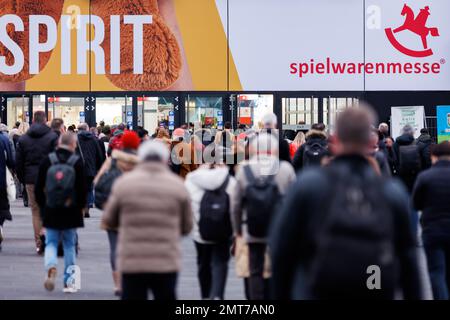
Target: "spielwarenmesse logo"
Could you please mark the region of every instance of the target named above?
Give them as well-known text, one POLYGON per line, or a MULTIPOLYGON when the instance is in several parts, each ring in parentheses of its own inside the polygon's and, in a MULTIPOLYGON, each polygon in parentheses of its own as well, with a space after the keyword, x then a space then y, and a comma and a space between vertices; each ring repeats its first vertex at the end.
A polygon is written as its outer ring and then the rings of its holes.
POLYGON ((386 28, 385 32, 390 42, 397 50, 406 55, 419 58, 431 56, 433 53, 432 49, 428 47, 427 39, 429 35, 436 37, 440 35, 437 27, 427 27, 426 24, 430 14, 429 6, 422 8, 416 18, 414 12, 407 4, 405 4, 400 14, 406 18, 403 25, 393 30, 390 28, 386 28), (421 37, 424 50, 420 51, 410 49, 401 44, 395 37, 395 34, 406 30, 410 31, 421 37))
MULTIPOLYGON (((327 57, 319 59, 312 58, 305 61, 290 63, 290 74, 302 78, 311 75, 358 75, 362 74, 371 75, 391 75, 440 75, 442 67, 447 61, 443 58, 436 60, 423 59, 423 58, 433 56, 434 53, 429 40, 430 37, 439 37, 440 33, 438 27, 431 27, 427 26, 427 22, 431 15, 429 6, 420 9, 416 16, 414 10, 405 3, 400 15, 404 17, 404 21, 402 25, 394 29, 389 27, 384 28, 383 39, 390 50, 390 44, 398 51, 403 54, 414 59, 410 59, 405 61, 398 61, 396 56, 389 59, 384 58, 380 61, 335 61, 333 57, 327 57), (424 50, 418 49, 411 49, 410 37, 400 39, 397 35, 403 32, 409 32, 416 36, 420 39, 424 50), (402 43, 398 40, 401 39, 402 43)), ((368 6, 366 12, 366 27, 368 31, 382 32, 382 11, 379 5, 374 4, 368 6)))

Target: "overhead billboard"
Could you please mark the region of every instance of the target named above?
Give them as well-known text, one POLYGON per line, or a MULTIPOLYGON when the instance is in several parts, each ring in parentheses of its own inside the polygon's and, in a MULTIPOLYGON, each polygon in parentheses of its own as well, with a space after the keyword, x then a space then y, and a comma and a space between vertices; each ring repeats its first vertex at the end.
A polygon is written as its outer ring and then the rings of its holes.
POLYGON ((450 10, 450 1, 444 0, 314 0, 284 0, 282 6, 278 0, 118 0, 114 1, 92 0, 0 0, 0 91, 228 91, 341 91, 406 90, 450 90, 450 70, 447 62, 450 58, 450 21, 446 17, 450 10))

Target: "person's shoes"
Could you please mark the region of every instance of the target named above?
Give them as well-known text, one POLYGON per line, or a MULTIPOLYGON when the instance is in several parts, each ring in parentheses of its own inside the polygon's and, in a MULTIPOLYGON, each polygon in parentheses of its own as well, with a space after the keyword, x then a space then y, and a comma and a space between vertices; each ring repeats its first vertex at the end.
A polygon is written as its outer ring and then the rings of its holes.
POLYGON ((84 218, 90 218, 90 214, 89 211, 86 211, 84 214, 84 218))
POLYGON ((24 207, 28 207, 29 205, 28 200, 24 200, 23 203, 24 207))
POLYGON ((45 289, 49 291, 53 291, 55 287, 55 284, 57 272, 56 268, 53 267, 48 270, 48 274, 44 284, 45 289))
POLYGON ((65 285, 63 289, 63 292, 66 293, 75 293, 79 291, 76 288, 70 287, 66 285, 65 285))

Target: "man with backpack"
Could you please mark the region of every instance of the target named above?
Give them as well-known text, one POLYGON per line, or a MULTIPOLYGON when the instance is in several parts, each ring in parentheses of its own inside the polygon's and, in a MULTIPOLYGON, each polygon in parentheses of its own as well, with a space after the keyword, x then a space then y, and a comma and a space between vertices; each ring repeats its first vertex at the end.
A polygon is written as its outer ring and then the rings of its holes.
POLYGON ((229 173, 228 167, 223 161, 224 150, 220 146, 215 148, 214 162, 202 165, 196 170, 187 175, 185 185, 190 194, 193 216, 193 237, 197 253, 198 278, 201 290, 202 299, 223 300, 228 270, 232 232, 232 226, 231 219, 234 214, 236 199, 236 181, 229 173))
POLYGON ((74 293, 78 289, 71 284, 71 269, 75 267, 77 235, 76 229, 83 227, 83 217, 82 212, 86 199, 86 187, 82 160, 75 152, 77 145, 77 136, 73 133, 65 133, 60 136, 57 150, 43 160, 38 170, 35 192, 36 200, 41 210, 43 225, 46 229, 45 257, 44 258, 47 275, 44 285, 48 291, 54 290, 57 271, 57 259, 58 243, 62 238, 65 265, 64 280, 64 293, 74 293))
POLYGON ((295 179, 295 173, 289 162, 278 159, 278 141, 272 134, 261 133, 250 141, 250 159, 239 166, 236 176, 238 182, 237 193, 237 207, 234 221, 235 233, 237 237, 243 236, 249 247, 249 266, 250 270, 249 285, 249 295, 251 300, 261 300, 269 298, 263 293, 267 292, 263 276, 265 255, 267 250, 267 235, 274 215, 281 201, 282 197, 295 179))
POLYGON ((407 299, 419 299, 422 293, 414 239, 411 230, 409 220, 409 203, 407 194, 402 185, 393 180, 381 177, 375 161, 366 156, 367 150, 371 142, 371 126, 374 122, 375 117, 370 109, 362 106, 358 108, 350 108, 342 112, 337 119, 336 141, 333 145, 333 152, 336 156, 327 167, 308 170, 301 174, 287 196, 271 231, 270 243, 271 247, 273 272, 273 299, 393 299, 398 289, 402 289, 403 297, 407 299))
POLYGON ((319 123, 313 125, 311 129, 306 135, 306 143, 299 147, 296 152, 293 159, 292 163, 295 170, 297 172, 306 167, 313 166, 320 166, 323 158, 329 154, 328 149, 328 138, 326 133, 324 124, 319 123))

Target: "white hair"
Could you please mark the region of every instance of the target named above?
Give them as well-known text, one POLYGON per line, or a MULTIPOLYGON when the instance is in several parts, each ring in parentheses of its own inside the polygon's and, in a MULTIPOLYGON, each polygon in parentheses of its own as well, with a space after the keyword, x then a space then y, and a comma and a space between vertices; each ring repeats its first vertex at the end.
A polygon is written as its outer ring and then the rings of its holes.
POLYGON ((275 128, 277 125, 277 116, 273 113, 268 113, 262 117, 262 122, 265 128, 275 128))
POLYGON ((160 161, 165 163, 168 161, 170 154, 168 149, 166 145, 163 143, 159 141, 155 140, 150 140, 152 141, 147 141, 142 144, 141 145, 138 150, 138 156, 141 161, 145 161, 151 159, 156 160, 160 160, 160 161))
POLYGON ((265 133, 261 133, 251 141, 251 145, 250 145, 252 153, 255 154, 271 154, 273 155, 278 153, 279 146, 279 142, 278 141, 272 134, 265 133))

